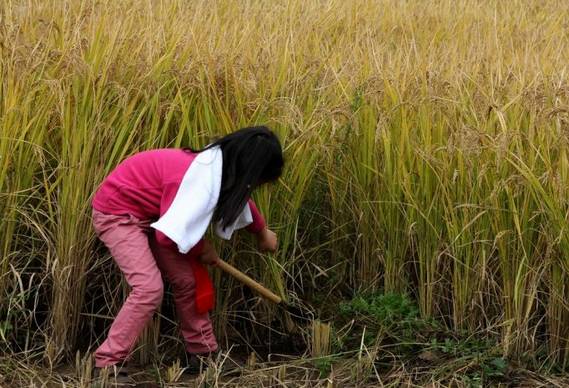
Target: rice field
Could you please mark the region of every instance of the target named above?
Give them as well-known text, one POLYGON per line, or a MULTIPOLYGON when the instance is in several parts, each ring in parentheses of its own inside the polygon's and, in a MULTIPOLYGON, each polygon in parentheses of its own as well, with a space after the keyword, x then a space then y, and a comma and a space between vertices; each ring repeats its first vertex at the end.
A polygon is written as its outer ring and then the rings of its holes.
MULTIPOLYGON (((140 150, 164 147, 202 146, 212 139, 245 126, 265 123, 277 132, 285 148, 286 167, 281 181, 254 194, 257 204, 279 237, 280 249, 275 255, 258 255, 249 236, 218 245, 223 257, 291 303, 311 306, 316 321, 302 327, 229 277, 212 271, 218 289, 214 323, 221 346, 247 359, 237 378, 211 371, 192 382, 199 386, 486 386, 490 385, 565 386, 569 360, 569 3, 561 0, 427 0, 423 1, 373 0, 222 0, 4 0, 0 7, 0 383, 9 386, 89 386, 90 353, 100 342, 129 290, 108 253, 91 228, 90 200, 101 180, 124 158, 140 150), (492 345, 472 345, 475 337, 492 345)), ((184 351, 177 331, 170 293, 140 341, 134 356, 154 383, 173 386, 184 380, 175 359, 184 351)))

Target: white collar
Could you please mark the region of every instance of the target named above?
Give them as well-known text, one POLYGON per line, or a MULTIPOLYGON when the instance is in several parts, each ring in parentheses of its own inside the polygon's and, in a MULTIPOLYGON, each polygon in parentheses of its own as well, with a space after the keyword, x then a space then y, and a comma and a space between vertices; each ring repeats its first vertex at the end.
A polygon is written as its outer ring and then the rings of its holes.
MULTIPOLYGON (((171 205, 158 221, 151 224, 153 228, 159 230, 176 243, 181 253, 187 253, 194 247, 205 234, 213 216, 219 197, 221 186, 223 159, 222 152, 219 147, 214 147, 199 153, 191 163, 182 180, 171 205)), ((235 230, 245 227, 253 222, 252 214, 250 208, 246 205, 236 221, 224 230, 219 223, 215 226, 215 231, 218 236, 224 239, 229 240, 235 230)))

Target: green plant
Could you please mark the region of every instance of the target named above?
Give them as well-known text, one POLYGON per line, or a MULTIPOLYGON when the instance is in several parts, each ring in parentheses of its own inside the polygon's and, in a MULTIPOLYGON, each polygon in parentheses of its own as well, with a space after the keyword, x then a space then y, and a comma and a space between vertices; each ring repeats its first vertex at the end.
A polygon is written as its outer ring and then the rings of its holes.
POLYGON ((475 385, 481 383, 487 384, 490 381, 499 380, 505 378, 509 368, 509 363, 503 356, 495 341, 475 336, 468 337, 448 337, 441 341, 434 338, 427 347, 428 351, 438 353, 458 370, 462 368, 463 381, 468 384, 475 385))
POLYGON ((319 372, 320 377, 323 378, 329 376, 332 370, 332 366, 335 359, 335 357, 333 356, 328 356, 324 357, 320 357, 313 360, 314 364, 316 368, 319 372))

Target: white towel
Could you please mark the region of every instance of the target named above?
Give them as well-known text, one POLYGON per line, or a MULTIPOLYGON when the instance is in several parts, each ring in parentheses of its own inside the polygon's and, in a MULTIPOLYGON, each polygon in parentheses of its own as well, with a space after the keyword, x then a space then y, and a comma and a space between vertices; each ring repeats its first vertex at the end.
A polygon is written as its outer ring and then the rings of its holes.
MULTIPOLYGON (((176 243, 181 253, 187 253, 195 246, 204 235, 210 223, 219 198, 221 186, 223 157, 218 146, 199 153, 190 165, 183 178, 179 188, 171 205, 158 221, 151 224, 153 228, 159 230, 176 243)), ((216 235, 224 239, 229 240, 235 230, 245 227, 253 222, 251 211, 247 203, 242 212, 235 222, 224 230, 219 223, 215 228, 216 235)))

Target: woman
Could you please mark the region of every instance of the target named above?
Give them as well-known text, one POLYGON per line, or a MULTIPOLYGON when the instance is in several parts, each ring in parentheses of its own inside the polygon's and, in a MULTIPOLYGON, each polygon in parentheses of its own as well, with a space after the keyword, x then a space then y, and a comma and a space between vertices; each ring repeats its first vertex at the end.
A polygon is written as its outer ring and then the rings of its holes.
POLYGON ((263 218, 250 198, 252 191, 261 185, 275 181, 280 177, 284 163, 280 142, 273 132, 264 126, 241 129, 218 140, 202 150, 182 149, 163 149, 141 152, 125 160, 103 181, 93 200, 93 223, 98 236, 108 248, 132 290, 111 326, 107 338, 95 353, 96 368, 119 366, 127 359, 143 329, 161 302, 163 291, 162 275, 169 280, 173 289, 178 317, 188 353, 193 356, 210 354, 217 351, 218 347, 208 313, 213 307, 214 297, 212 283, 203 264, 215 265, 219 257, 212 244, 202 237, 212 221, 218 236, 229 240, 234 230, 244 227, 256 236, 260 250, 274 251, 278 248, 276 234, 268 229, 263 218))

